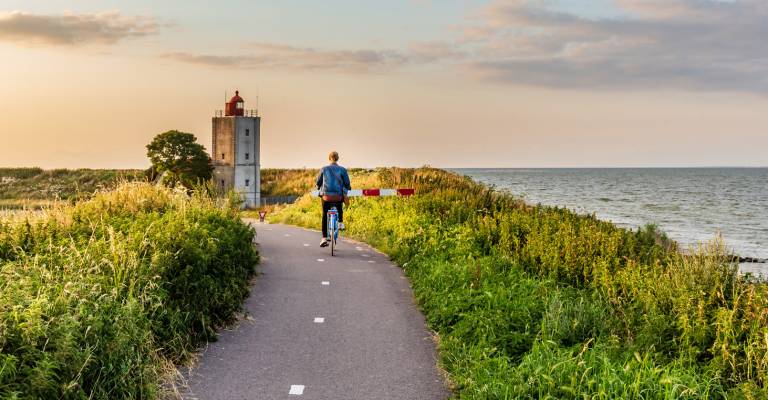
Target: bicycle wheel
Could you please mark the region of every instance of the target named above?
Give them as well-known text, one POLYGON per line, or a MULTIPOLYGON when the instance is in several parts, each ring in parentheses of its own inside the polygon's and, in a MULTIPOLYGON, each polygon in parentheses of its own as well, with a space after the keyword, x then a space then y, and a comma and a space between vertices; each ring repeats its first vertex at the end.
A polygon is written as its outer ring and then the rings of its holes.
POLYGON ((331 251, 331 255, 334 256, 335 255, 336 235, 337 229, 337 225, 336 218, 333 218, 333 221, 331 225, 331 232, 329 236, 330 242, 331 251))
POLYGON ((335 251, 335 242, 334 237, 336 222, 336 214, 329 212, 328 217, 328 228, 327 237, 330 242, 331 251, 331 255, 334 256, 335 251))

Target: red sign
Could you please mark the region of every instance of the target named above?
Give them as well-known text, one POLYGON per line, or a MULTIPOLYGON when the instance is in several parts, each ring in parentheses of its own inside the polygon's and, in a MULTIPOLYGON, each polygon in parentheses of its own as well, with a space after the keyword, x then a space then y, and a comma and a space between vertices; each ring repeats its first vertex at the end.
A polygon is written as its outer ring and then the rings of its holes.
POLYGON ((264 222, 265 218, 265 217, 267 213, 266 211, 259 211, 259 216, 260 222, 264 222))

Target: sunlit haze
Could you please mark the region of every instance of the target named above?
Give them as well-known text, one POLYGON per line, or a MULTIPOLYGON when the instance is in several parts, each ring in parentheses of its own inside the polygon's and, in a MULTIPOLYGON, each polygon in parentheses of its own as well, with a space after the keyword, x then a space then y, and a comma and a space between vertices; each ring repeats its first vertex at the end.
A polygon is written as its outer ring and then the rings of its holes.
POLYGON ((212 115, 236 89, 262 117, 261 167, 316 167, 324 163, 328 150, 338 150, 345 166, 525 167, 694 166, 768 166, 768 27, 768 4, 762 0, 723 1, 689 0, 431 1, 427 0, 357 1, 204 2, 196 1, 0 1, 0 6, 0 166, 147 168, 145 145, 158 133, 173 129, 194 133, 202 144, 210 148, 212 115))

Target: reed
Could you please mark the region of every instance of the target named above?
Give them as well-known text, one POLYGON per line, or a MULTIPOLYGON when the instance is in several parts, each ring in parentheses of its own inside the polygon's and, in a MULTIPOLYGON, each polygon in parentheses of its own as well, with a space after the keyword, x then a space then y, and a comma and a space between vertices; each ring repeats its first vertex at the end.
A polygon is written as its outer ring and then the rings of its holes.
MULTIPOLYGON (((442 367, 448 372, 458 398, 486 399, 551 398, 643 399, 768 398, 768 288, 750 278, 740 276, 721 240, 683 252, 653 225, 630 231, 588 215, 578 215, 565 209, 532 205, 453 173, 431 168, 409 169, 385 168, 353 178, 353 186, 416 187, 417 195, 411 198, 355 198, 345 214, 348 235, 367 242, 384 251, 405 269, 431 328, 439 334, 442 367)), ((273 216, 271 220, 317 228, 320 220, 319 200, 306 196, 273 216)))
POLYGON ((6 399, 148 399, 162 397, 167 391, 161 383, 173 370, 173 364, 183 362, 202 342, 215 339, 215 329, 233 319, 247 293, 258 255, 252 244, 255 231, 240 220, 236 210, 226 202, 197 193, 193 195, 143 183, 124 183, 111 191, 97 193, 89 200, 69 205, 62 204, 39 212, 19 213, 0 220, 0 398, 6 399))

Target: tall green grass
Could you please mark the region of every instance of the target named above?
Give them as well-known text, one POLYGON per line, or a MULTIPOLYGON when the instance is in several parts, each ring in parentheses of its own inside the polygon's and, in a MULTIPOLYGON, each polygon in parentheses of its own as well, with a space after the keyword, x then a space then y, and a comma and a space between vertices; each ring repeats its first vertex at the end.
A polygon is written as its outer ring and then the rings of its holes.
POLYGON ((161 397, 165 392, 161 383, 174 369, 174 364, 182 361, 203 342, 215 338, 215 329, 233 319, 247 293, 258 255, 253 246, 254 230, 240 221, 235 205, 201 195, 192 195, 142 183, 124 183, 113 191, 97 193, 89 200, 36 213, 10 215, 0 220, 0 399, 148 399, 161 397))
MULTIPOLYGON (((578 215, 564 209, 531 205, 460 176, 436 169, 415 169, 382 169, 353 181, 353 186, 416 187, 417 195, 411 198, 354 199, 345 216, 347 234, 377 246, 404 267, 431 328, 439 333, 441 364, 450 377, 458 398, 477 399, 618 399, 671 399, 768 398, 768 289, 738 274, 722 243, 713 243, 682 254, 675 244, 651 226, 635 231, 625 230, 591 216, 578 215)), ((320 220, 319 200, 306 196, 271 218, 275 221, 317 228, 320 220)))

